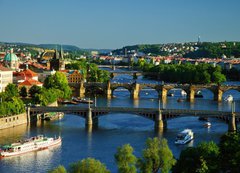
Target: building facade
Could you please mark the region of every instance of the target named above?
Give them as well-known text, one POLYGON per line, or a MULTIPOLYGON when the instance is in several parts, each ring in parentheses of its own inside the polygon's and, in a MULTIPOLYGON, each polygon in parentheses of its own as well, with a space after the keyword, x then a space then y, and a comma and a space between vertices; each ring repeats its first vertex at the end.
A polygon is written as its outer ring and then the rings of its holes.
POLYGON ((9 83, 13 83, 13 71, 12 71, 9 69, 0 65, 0 92, 4 92, 6 87, 9 83))

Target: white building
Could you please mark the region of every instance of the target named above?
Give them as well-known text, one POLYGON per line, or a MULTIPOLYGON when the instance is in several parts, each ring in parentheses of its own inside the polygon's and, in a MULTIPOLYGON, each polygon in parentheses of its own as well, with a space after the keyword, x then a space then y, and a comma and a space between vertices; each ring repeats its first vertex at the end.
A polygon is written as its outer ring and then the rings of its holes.
POLYGON ((11 71, 11 70, 7 68, 2 66, 1 64, 0 67, 0 92, 6 91, 5 90, 6 86, 10 83, 13 83, 13 71, 11 71))

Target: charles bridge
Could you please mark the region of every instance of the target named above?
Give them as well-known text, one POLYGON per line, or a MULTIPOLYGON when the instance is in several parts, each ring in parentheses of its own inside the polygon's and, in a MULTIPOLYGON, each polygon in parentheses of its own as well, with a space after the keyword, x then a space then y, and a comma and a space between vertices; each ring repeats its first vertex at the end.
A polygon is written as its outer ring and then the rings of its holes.
POLYGON ((62 112, 70 114, 75 114, 84 118, 86 127, 90 127, 98 125, 98 117, 102 116, 112 112, 125 113, 130 113, 138 115, 151 120, 155 122, 155 129, 159 131, 163 130, 167 125, 167 120, 172 118, 176 118, 180 116, 195 116, 209 118, 216 118, 221 119, 228 122, 228 131, 236 131, 236 122, 239 122, 240 118, 240 112, 234 112, 234 108, 231 112, 223 111, 197 110, 185 109, 171 109, 149 108, 144 108, 122 107, 94 107, 96 106, 90 107, 90 105, 87 107, 71 106, 41 107, 28 107, 27 112, 28 116, 32 117, 36 117, 36 115, 42 115, 49 112, 62 112))
POLYGON ((84 97, 86 93, 91 93, 91 90, 92 91, 103 94, 109 98, 111 98, 115 89, 120 88, 124 88, 128 90, 129 91, 132 98, 135 99, 139 98, 139 94, 142 89, 149 88, 156 90, 159 96, 162 100, 166 100, 168 91, 172 89, 180 89, 185 91, 187 95, 187 100, 190 101, 194 101, 195 95, 198 91, 205 89, 209 90, 213 93, 215 102, 216 101, 222 101, 222 97, 224 92, 228 90, 236 90, 240 92, 240 86, 232 85, 218 85, 214 84, 204 85, 199 84, 195 85, 191 84, 162 84, 140 83, 121 83, 117 82, 113 83, 109 82, 105 83, 89 82, 85 82, 80 83, 69 83, 70 86, 73 90, 75 94, 73 95, 80 97, 84 97))

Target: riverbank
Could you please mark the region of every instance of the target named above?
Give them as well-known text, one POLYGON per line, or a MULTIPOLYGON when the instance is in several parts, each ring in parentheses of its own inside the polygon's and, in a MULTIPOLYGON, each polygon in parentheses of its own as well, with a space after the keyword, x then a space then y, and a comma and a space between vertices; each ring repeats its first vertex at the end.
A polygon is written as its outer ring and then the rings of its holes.
POLYGON ((5 117, 0 118, 0 130, 2 129, 11 128, 19 125, 26 124, 28 121, 27 114, 25 113, 21 113, 23 114, 16 115, 5 117))

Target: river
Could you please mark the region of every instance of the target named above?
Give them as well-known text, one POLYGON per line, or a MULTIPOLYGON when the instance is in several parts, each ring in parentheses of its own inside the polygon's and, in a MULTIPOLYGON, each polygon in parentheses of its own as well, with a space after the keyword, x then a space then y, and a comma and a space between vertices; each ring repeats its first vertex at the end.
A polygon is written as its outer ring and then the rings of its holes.
MULTIPOLYGON (((136 156, 141 156, 141 152, 144 147, 147 138, 157 136, 167 138, 169 146, 175 157, 179 157, 180 151, 189 146, 195 146, 202 141, 213 141, 218 142, 221 135, 227 131, 228 127, 226 123, 220 120, 214 119, 210 119, 212 127, 208 129, 203 127, 203 122, 198 120, 198 117, 178 117, 167 121, 167 130, 161 134, 154 132, 154 122, 139 116, 132 114, 111 113, 106 116, 99 117, 99 128, 89 133, 85 128, 84 119, 76 115, 66 114, 63 119, 50 122, 45 122, 30 126, 24 125, 0 131, 0 145, 14 142, 14 141, 41 134, 49 136, 61 135, 63 139, 61 146, 56 147, 41 151, 29 153, 23 155, 10 158, 4 158, 0 160, 0 173, 11 173, 16 172, 20 173, 33 172, 45 172, 61 164, 67 168, 70 163, 89 157, 93 157, 106 164, 107 168, 113 172, 117 172, 117 168, 114 159, 114 154, 116 153, 117 147, 127 143, 131 144, 134 148, 134 152, 136 156), (178 132, 186 128, 191 128, 195 134, 195 139, 187 145, 175 145, 174 140, 178 132)), ((158 108, 158 103, 157 92, 148 88, 142 91, 138 100, 132 100, 128 91, 121 88, 113 93, 115 97, 109 100, 103 97, 97 97, 97 106, 112 106, 135 107, 149 107, 158 108)), ((169 97, 165 103, 161 103, 161 107, 167 108, 171 108, 219 110, 231 110, 231 104, 227 102, 220 103, 213 101, 213 94, 207 90, 202 90, 204 98, 197 98, 194 103, 186 102, 176 102, 177 98, 181 96, 179 91, 173 91, 176 92, 174 97, 169 97)), ((240 93, 231 89, 223 95, 233 94, 236 106, 236 111, 239 112, 240 104, 240 93)), ((129 76, 124 75, 117 77, 114 80, 127 82, 131 80, 129 76)), ((157 82, 139 78, 137 82, 157 82)))

